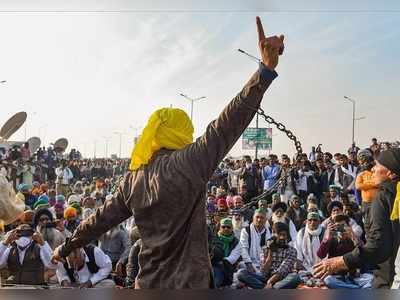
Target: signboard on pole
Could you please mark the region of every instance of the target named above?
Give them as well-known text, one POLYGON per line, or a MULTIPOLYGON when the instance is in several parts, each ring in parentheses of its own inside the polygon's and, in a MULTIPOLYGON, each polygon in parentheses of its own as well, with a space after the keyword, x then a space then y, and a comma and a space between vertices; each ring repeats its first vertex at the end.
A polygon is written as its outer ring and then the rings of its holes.
POLYGON ((244 132, 242 136, 242 149, 245 150, 255 150, 256 148, 256 142, 258 146, 257 145, 258 150, 272 150, 272 128, 254 128, 248 127, 244 132))

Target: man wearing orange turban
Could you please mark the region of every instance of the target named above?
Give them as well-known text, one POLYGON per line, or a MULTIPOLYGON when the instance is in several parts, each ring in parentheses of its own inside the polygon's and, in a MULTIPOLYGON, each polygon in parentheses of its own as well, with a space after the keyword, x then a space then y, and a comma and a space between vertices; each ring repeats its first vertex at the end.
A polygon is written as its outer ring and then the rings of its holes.
POLYGON ((161 109, 152 114, 132 154, 130 170, 113 198, 105 201, 104 205, 79 226, 69 241, 55 251, 54 260, 60 260, 72 251, 88 243, 134 214, 136 224, 141 235, 143 244, 139 256, 140 270, 135 283, 136 288, 180 289, 187 288, 203 289, 212 286, 212 270, 208 252, 205 207, 205 198, 206 184, 220 161, 224 158, 250 123, 256 113, 265 92, 277 74, 274 70, 278 63, 278 58, 283 50, 283 36, 265 37, 260 19, 257 19, 260 52, 262 57, 259 69, 241 91, 227 106, 217 119, 209 124, 204 135, 193 142, 193 125, 185 112, 179 109, 167 108, 161 109))

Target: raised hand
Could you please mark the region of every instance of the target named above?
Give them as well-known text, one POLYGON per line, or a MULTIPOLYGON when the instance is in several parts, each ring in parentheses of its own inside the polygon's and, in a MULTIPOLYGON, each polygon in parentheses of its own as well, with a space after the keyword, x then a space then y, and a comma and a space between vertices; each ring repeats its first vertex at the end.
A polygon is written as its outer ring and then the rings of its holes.
POLYGON ((283 44, 284 37, 283 35, 277 36, 273 36, 266 38, 264 32, 263 26, 262 25, 261 20, 258 16, 256 19, 258 35, 258 43, 260 51, 262 63, 270 69, 273 70, 275 69, 278 63, 278 57, 283 53, 284 47, 284 42, 283 44))
POLYGON ((45 242, 42 235, 38 232, 35 232, 32 237, 33 240, 37 243, 42 246, 46 243, 45 242))
POLYGON ((7 246, 12 245, 10 244, 17 240, 18 240, 20 236, 19 235, 17 230, 15 229, 11 231, 10 231, 6 237, 5 241, 4 242, 7 246))

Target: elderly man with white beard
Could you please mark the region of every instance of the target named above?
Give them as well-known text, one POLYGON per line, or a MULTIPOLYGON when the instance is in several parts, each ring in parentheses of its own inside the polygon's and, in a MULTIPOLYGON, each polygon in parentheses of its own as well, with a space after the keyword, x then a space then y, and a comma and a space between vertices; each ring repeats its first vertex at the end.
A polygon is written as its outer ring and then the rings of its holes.
POLYGON ((247 227, 242 230, 240 238, 240 242, 242 250, 242 254, 241 255, 247 271, 252 274, 260 272, 260 259, 262 251, 262 247, 266 245, 266 243, 271 237, 271 231, 265 227, 266 221, 266 215, 265 211, 261 209, 257 209, 254 214, 253 218, 253 222, 247 227))
POLYGON ((325 231, 324 227, 321 226, 321 222, 319 214, 315 212, 310 212, 307 216, 307 222, 305 227, 299 230, 296 241, 295 246, 297 251, 298 267, 299 270, 303 269, 309 272, 313 272, 313 266, 319 262, 320 260, 317 254, 321 242, 324 236, 325 231))
POLYGON ((287 207, 286 203, 282 202, 278 202, 273 205, 272 210, 273 214, 270 220, 266 222, 266 227, 272 231, 273 224, 277 223, 278 222, 285 223, 289 228, 291 243, 290 241, 289 245, 294 246, 295 243, 297 238, 297 231, 295 226, 293 222, 285 215, 288 207, 287 207))
POLYGON ((234 212, 233 215, 232 219, 233 231, 234 234, 237 239, 240 239, 240 237, 242 229, 249 226, 248 222, 244 220, 244 217, 238 212, 234 212))
POLYGON ((53 215, 49 209, 43 208, 36 211, 33 220, 33 224, 37 231, 40 232, 44 239, 50 246, 53 250, 65 242, 65 237, 60 231, 56 229, 56 225, 53 215))
MULTIPOLYGON (((36 211, 33 220, 33 224, 36 229, 42 236, 44 241, 48 243, 48 244, 52 250, 64 243, 66 239, 63 233, 60 232, 56 227, 56 223, 54 219, 53 215, 50 210, 46 208, 43 208, 36 211)), ((44 278, 46 282, 55 283, 57 282, 56 271, 54 268, 47 268, 46 266, 45 271, 44 278)))

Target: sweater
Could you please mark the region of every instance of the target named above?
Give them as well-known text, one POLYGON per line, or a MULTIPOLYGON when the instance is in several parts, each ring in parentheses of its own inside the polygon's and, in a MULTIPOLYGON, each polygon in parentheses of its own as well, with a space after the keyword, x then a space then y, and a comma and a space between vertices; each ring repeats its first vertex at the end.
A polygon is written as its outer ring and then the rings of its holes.
POLYGON ((372 172, 367 170, 362 172, 357 176, 355 185, 356 189, 360 190, 361 192, 362 201, 370 204, 375 197, 378 191, 378 189, 374 183, 372 179, 372 172))

